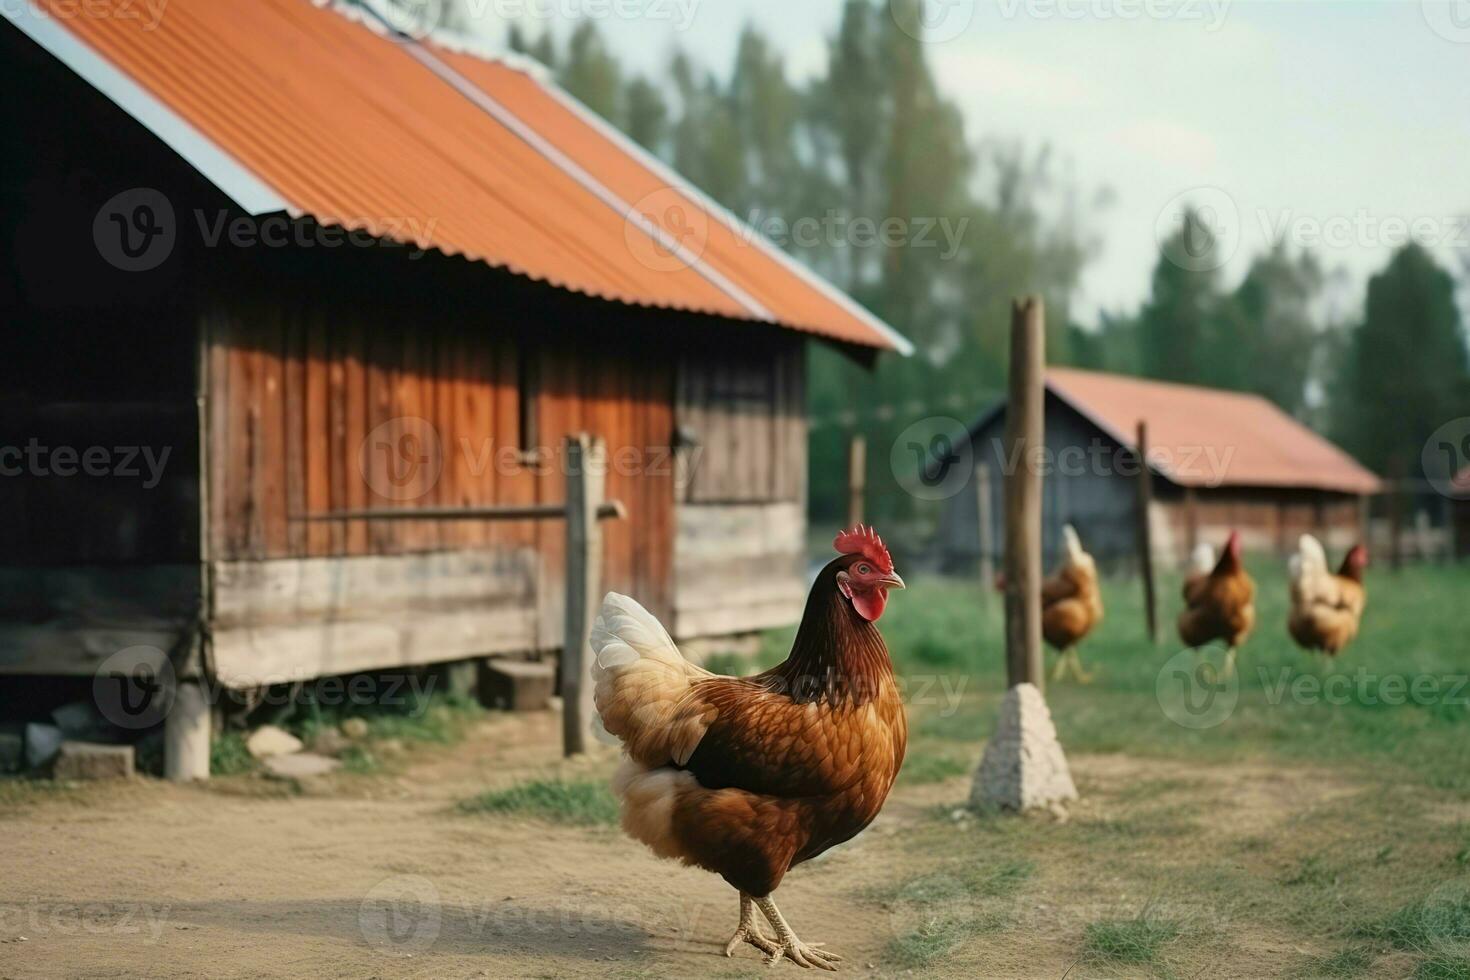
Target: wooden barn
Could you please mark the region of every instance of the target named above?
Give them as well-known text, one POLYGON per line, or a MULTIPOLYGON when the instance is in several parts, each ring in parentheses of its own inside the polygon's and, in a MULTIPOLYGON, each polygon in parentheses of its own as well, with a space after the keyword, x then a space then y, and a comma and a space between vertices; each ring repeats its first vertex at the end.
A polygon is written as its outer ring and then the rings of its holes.
MULTIPOLYGON (((1366 498, 1381 491, 1379 479, 1341 450, 1260 396, 1058 367, 1047 372, 1045 402, 1046 450, 1043 456, 1043 543, 1048 563, 1057 560, 1063 523, 1075 525, 1086 547, 1105 566, 1126 565, 1136 560, 1138 503, 1137 423, 1145 422, 1153 498, 1150 520, 1152 546, 1156 561, 1181 564, 1198 540, 1219 544, 1232 528, 1240 530, 1246 549, 1287 554, 1303 531, 1321 535, 1331 550, 1342 550, 1362 537, 1366 498)), ((989 488, 992 529, 987 539, 1001 548, 1002 492, 1007 463, 1002 447, 1006 409, 1003 401, 983 413, 969 428, 974 464, 989 471, 946 501, 937 538, 940 562, 949 570, 974 569, 980 554, 978 519, 981 480, 989 488)))
POLYGON ((601 585, 637 596, 681 638, 740 633, 796 621, 803 605, 807 464, 803 352, 817 340, 864 360, 910 347, 902 337, 759 237, 554 86, 537 66, 395 35, 359 9, 295 0, 170 0, 156 24, 139 24, 136 3, 21 3, 0 20, 6 90, 27 96, 5 100, 0 299, 5 321, 0 416, 0 674, 89 675, 120 651, 229 688, 511 652, 556 650, 562 642, 564 526, 553 520, 306 520, 361 509, 559 504, 564 493, 563 439, 584 431, 607 442, 606 494, 626 506, 627 520, 606 522, 601 585))

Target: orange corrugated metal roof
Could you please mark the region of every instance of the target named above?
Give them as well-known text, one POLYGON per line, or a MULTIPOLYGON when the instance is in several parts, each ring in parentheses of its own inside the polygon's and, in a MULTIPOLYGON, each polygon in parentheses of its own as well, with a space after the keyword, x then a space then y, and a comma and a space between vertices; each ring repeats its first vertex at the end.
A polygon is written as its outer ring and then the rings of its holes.
POLYGON ((475 259, 560 287, 619 302, 769 321, 854 344, 909 352, 910 344, 882 322, 768 244, 611 130, 535 70, 384 34, 352 16, 302 0, 256 0, 238 5, 211 0, 170 0, 153 30, 121 14, 132 0, 91 0, 79 9, 69 0, 33 0, 36 8, 143 90, 297 213, 475 259))
POLYGON ((1380 479, 1331 442, 1314 432, 1259 395, 1058 367, 1047 372, 1047 388, 1128 448, 1136 448, 1137 422, 1146 421, 1152 468, 1178 485, 1203 487, 1216 486, 1300 487, 1352 493, 1375 493, 1381 489, 1380 479))

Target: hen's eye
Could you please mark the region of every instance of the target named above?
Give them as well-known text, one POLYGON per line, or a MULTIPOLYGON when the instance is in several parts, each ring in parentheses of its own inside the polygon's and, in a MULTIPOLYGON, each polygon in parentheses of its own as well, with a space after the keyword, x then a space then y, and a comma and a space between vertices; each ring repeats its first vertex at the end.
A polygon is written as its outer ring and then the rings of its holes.
POLYGON ((858 573, 865 575, 870 573, 870 567, 866 564, 860 564, 857 569, 858 573))

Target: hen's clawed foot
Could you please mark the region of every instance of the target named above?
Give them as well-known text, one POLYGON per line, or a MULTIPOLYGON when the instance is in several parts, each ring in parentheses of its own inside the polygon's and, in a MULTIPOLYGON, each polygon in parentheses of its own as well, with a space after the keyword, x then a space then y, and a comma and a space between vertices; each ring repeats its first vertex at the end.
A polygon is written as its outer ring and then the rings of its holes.
POLYGON ((754 902, 749 896, 742 893, 740 919, 739 924, 724 948, 724 955, 730 958, 742 943, 748 943, 769 956, 777 953, 780 947, 762 932, 754 914, 754 902))
POLYGON ((815 968, 835 971, 842 957, 821 948, 824 944, 805 944, 793 936, 790 942, 780 946, 766 958, 767 966, 773 966, 783 958, 788 959, 805 968, 815 968))
POLYGON ((777 938, 766 960, 767 966, 774 965, 786 958, 804 968, 814 968, 835 971, 842 957, 837 954, 823 949, 821 943, 806 944, 796 937, 771 899, 767 897, 755 901, 777 932, 777 938))

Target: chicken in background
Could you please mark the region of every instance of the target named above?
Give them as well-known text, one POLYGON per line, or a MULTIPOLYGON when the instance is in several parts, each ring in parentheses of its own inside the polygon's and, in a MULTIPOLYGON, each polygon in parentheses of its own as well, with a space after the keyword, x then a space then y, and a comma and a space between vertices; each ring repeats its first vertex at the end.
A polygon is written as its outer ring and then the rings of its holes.
POLYGON ((1103 607, 1095 561, 1083 548, 1076 530, 1069 524, 1063 527, 1065 554, 1055 574, 1042 583, 1042 627, 1044 638, 1059 654, 1051 679, 1058 682, 1069 671, 1079 683, 1090 683, 1093 677, 1083 670, 1076 647, 1103 618, 1103 607))
POLYGON ((1221 676, 1229 676, 1235 669, 1238 648, 1247 638, 1254 627, 1256 616, 1254 604, 1255 584, 1242 565, 1239 532, 1231 531, 1223 553, 1215 562, 1213 550, 1207 543, 1198 545, 1191 557, 1191 570, 1184 581, 1183 596, 1186 607, 1177 620, 1179 634, 1186 647, 1199 648, 1217 640, 1224 642, 1228 651, 1221 676))
POLYGON ((609 592, 592 632, 594 698, 601 725, 621 742, 625 756, 613 780, 625 831, 660 855, 719 874, 740 893, 740 922, 724 949, 728 957, 745 941, 765 953, 769 964, 786 957, 801 966, 834 970, 840 956, 797 938, 771 898, 788 870, 855 836, 876 817, 895 781, 906 750, 906 721, 887 648, 877 626, 890 590, 904 587, 879 536, 861 525, 836 537, 838 556, 816 575, 788 660, 769 671, 749 678, 718 676, 687 662, 657 620, 632 599, 609 592), (776 934, 767 937, 753 913, 758 907, 776 934))
POLYGON ((1338 572, 1334 574, 1330 571, 1325 550, 1319 540, 1308 533, 1299 538, 1299 551, 1288 560, 1291 606, 1288 618, 1288 630, 1295 641, 1308 652, 1322 651, 1330 656, 1338 655, 1357 635, 1366 600, 1363 575, 1368 563, 1368 552, 1361 544, 1349 550, 1338 572))

